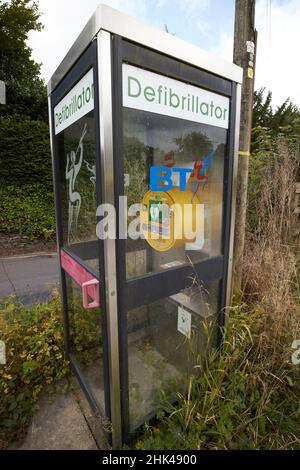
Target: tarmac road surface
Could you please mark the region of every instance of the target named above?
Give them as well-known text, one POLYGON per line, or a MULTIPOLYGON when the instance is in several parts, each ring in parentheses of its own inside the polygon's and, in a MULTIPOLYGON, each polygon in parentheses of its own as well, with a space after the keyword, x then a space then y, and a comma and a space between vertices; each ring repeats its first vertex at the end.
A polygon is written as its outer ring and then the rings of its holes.
POLYGON ((20 302, 27 306, 46 301, 53 288, 58 285, 59 279, 59 274, 58 263, 56 254, 38 254, 34 255, 28 255, 17 257, 0 258, 0 300, 10 295, 15 295, 20 302))

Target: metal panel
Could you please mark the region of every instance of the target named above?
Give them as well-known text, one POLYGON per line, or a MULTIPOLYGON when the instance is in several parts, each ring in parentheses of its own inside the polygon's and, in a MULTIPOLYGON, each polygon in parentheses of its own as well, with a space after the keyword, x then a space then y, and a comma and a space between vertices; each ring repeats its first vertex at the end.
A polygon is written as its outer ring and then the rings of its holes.
MULTIPOLYGON (((115 240, 107 238, 104 243, 105 284, 109 351, 110 383, 111 416, 112 426, 112 437, 113 447, 117 448, 121 446, 121 413, 120 390, 119 337, 117 293, 116 270, 116 257, 115 240)), ((103 195, 103 202, 114 205, 114 181, 113 148, 112 109, 112 100, 111 45, 111 37, 109 33, 101 30, 97 37, 98 51, 99 91, 100 111, 100 128, 101 168, 103 195)))
POLYGON ((48 94, 50 94, 82 53, 98 32, 102 29, 121 36, 139 44, 155 50, 208 71, 216 75, 241 83, 243 72, 241 68, 201 49, 170 34, 160 30, 134 18, 109 7, 105 5, 100 5, 95 12, 55 72, 48 83, 48 94))
MULTIPOLYGON (((109 354, 108 347, 107 326, 106 309, 105 288, 104 281, 105 277, 104 256, 104 249, 102 240, 97 239, 99 261, 100 285, 101 311, 102 330, 103 352, 103 365, 104 381, 105 403, 105 416, 109 421, 111 417, 110 406, 110 396, 109 373, 109 354)), ((99 111, 98 62, 98 56, 97 43, 95 39, 93 42, 93 50, 95 50, 95 56, 93 70, 94 68, 94 83, 98 85, 94 87, 95 109, 95 127, 96 157, 96 177, 100 183, 101 179, 100 144, 101 138, 100 134, 99 111)), ((102 188, 100 184, 96 184, 96 194, 97 208, 102 202, 102 188)), ((110 444, 111 444, 111 434, 105 430, 105 434, 110 444)))
POLYGON ((217 76, 189 64, 183 63, 171 57, 164 56, 162 61, 162 55, 158 52, 138 45, 123 39, 122 43, 123 53, 123 61, 127 62, 134 65, 160 74, 164 74, 168 77, 172 77, 178 80, 192 84, 198 87, 206 89, 227 96, 231 96, 232 88, 232 81, 217 76), (139 52, 142 50, 142 54, 139 52))
POLYGON ((207 259, 193 265, 189 265, 179 268, 172 268, 167 271, 162 271, 155 274, 150 274, 133 280, 127 281, 124 296, 124 303, 127 310, 129 310, 145 304, 150 303, 155 301, 177 293, 184 288, 190 287, 193 283, 194 277, 201 282, 208 283, 215 280, 220 280, 224 275, 223 269, 224 261, 224 256, 215 256, 217 257, 207 259))
POLYGON ((97 18, 98 10, 97 10, 90 19, 71 47, 70 49, 52 76, 47 85, 48 94, 50 94, 56 87, 75 63, 94 38, 99 30, 97 18))
MULTIPOLYGON (((63 98, 78 82, 91 68, 93 64, 94 60, 95 52, 94 48, 96 48, 96 43, 97 42, 93 41, 88 49, 81 55, 80 59, 69 71, 62 79, 59 84, 53 92, 51 96, 52 100, 52 106, 55 107, 63 98)), ((96 108, 96 97, 95 95, 94 105, 96 108)), ((95 90, 96 93, 96 87, 95 90)))
POLYGON ((236 205, 237 180, 238 164, 239 135, 240 125, 240 120, 241 98, 241 85, 237 83, 236 92, 236 104, 235 127, 234 134, 235 138, 234 145, 234 161, 233 165, 232 186, 231 209, 230 231, 229 248, 227 279, 226 303, 226 307, 230 306, 231 301, 232 289, 232 272, 233 262, 234 240, 236 205))
MULTIPOLYGON (((113 98, 112 102, 113 106, 113 139, 114 143, 115 203, 117 214, 123 214, 124 208, 119 205, 119 196, 124 195, 123 135, 122 89, 122 55, 124 42, 120 36, 116 35, 111 35, 111 44, 113 56, 112 68, 114 88, 113 98)), ((118 302, 119 330, 120 373, 121 395, 122 437, 122 441, 128 443, 129 439, 129 399, 128 376, 128 354, 127 331, 127 315, 125 310, 124 301, 126 289, 125 280, 125 265, 126 261, 125 252, 125 240, 118 238, 116 242, 118 302)), ((118 215, 117 219, 117 233, 120 234, 120 218, 118 215)))

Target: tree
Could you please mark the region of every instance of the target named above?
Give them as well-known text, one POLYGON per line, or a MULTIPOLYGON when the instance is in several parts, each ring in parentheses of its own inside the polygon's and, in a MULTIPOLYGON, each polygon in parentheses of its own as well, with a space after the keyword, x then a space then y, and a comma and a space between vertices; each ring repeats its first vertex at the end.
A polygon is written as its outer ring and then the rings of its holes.
POLYGON ((259 126, 264 127, 269 127, 272 119, 273 114, 271 105, 272 97, 272 92, 268 91, 265 98, 266 89, 264 87, 257 91, 254 92, 254 99, 253 114, 252 127, 254 128, 259 126))
POLYGON ((262 88, 254 93, 253 124, 252 132, 251 151, 252 154, 261 149, 262 141, 264 146, 269 141, 280 133, 296 139, 298 141, 300 130, 300 109, 288 98, 279 106, 274 110, 272 106, 272 92, 266 92, 266 88, 262 88))
POLYGON ((278 106, 272 118, 271 125, 271 129, 275 131, 279 129, 282 129, 288 126, 294 126, 296 121, 298 121, 300 116, 300 111, 297 106, 293 104, 289 98, 280 106, 278 106))
POLYGON ((266 92, 266 88, 262 88, 254 93, 253 122, 253 128, 260 127, 268 128, 276 133, 282 128, 293 125, 295 121, 298 121, 300 117, 300 109, 288 98, 279 106, 273 112, 272 103, 272 92, 270 91, 266 92))
POLYGON ((43 27, 39 21, 40 13, 38 9, 38 3, 30 0, 14 0, 7 2, 0 0, 0 79, 6 82, 7 88, 7 104, 0 107, 0 112, 2 116, 6 116, 17 115, 21 116, 25 115, 33 119, 40 119, 47 120, 47 99, 46 88, 44 82, 40 77, 40 64, 37 64, 31 57, 32 50, 27 45, 28 32, 33 30, 40 31, 43 27))

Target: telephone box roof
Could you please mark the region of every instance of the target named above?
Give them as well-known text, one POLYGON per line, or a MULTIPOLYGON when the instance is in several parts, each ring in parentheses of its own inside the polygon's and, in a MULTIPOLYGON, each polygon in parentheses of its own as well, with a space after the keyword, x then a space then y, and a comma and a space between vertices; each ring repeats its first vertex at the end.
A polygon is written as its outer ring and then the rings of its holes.
POLYGON ((105 5, 100 5, 96 10, 52 76, 47 85, 48 95, 55 89, 58 84, 101 29, 118 35, 129 40, 200 68, 238 83, 242 83, 242 68, 205 51, 200 48, 159 29, 125 14, 105 5))

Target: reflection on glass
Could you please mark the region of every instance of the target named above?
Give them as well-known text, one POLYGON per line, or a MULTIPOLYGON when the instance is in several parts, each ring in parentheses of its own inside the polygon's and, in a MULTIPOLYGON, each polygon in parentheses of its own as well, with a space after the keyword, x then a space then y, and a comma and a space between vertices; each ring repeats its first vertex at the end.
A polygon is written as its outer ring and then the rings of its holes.
POLYGON ((201 286, 194 285, 174 295, 132 310, 128 312, 129 396, 131 430, 135 429, 158 410, 161 400, 161 391, 163 391, 168 400, 174 400, 176 392, 184 387, 184 378, 189 373, 197 374, 202 371, 197 367, 200 357, 205 355, 207 348, 215 345, 215 328, 217 319, 219 292, 219 281, 210 284, 207 289, 201 286))
POLYGON ((104 409, 103 360, 102 338, 101 317, 101 313, 100 309, 85 309, 82 304, 82 289, 66 273, 68 302, 69 322, 72 354, 75 358, 94 397, 103 411, 104 409))
MULTIPOLYGON (((200 204, 204 204, 204 240, 201 247, 186 245, 175 247, 163 252, 156 251, 144 240, 135 240, 127 239, 126 244, 126 270, 127 278, 132 278, 150 272, 157 272, 174 266, 175 261, 177 265, 189 262, 196 262, 206 258, 221 254, 222 216, 223 182, 225 147, 227 135, 227 129, 215 127, 133 109, 124 108, 123 112, 124 130, 124 172, 126 176, 125 193, 128 199, 128 206, 137 203, 141 203, 149 188, 149 174, 151 166, 166 166, 170 168, 177 167, 193 170, 186 179, 186 189, 191 195, 191 202, 195 196, 200 204)), ((172 176, 173 188, 179 188, 179 175, 174 172, 172 176)), ((129 216, 128 223, 132 222, 129 216)))

